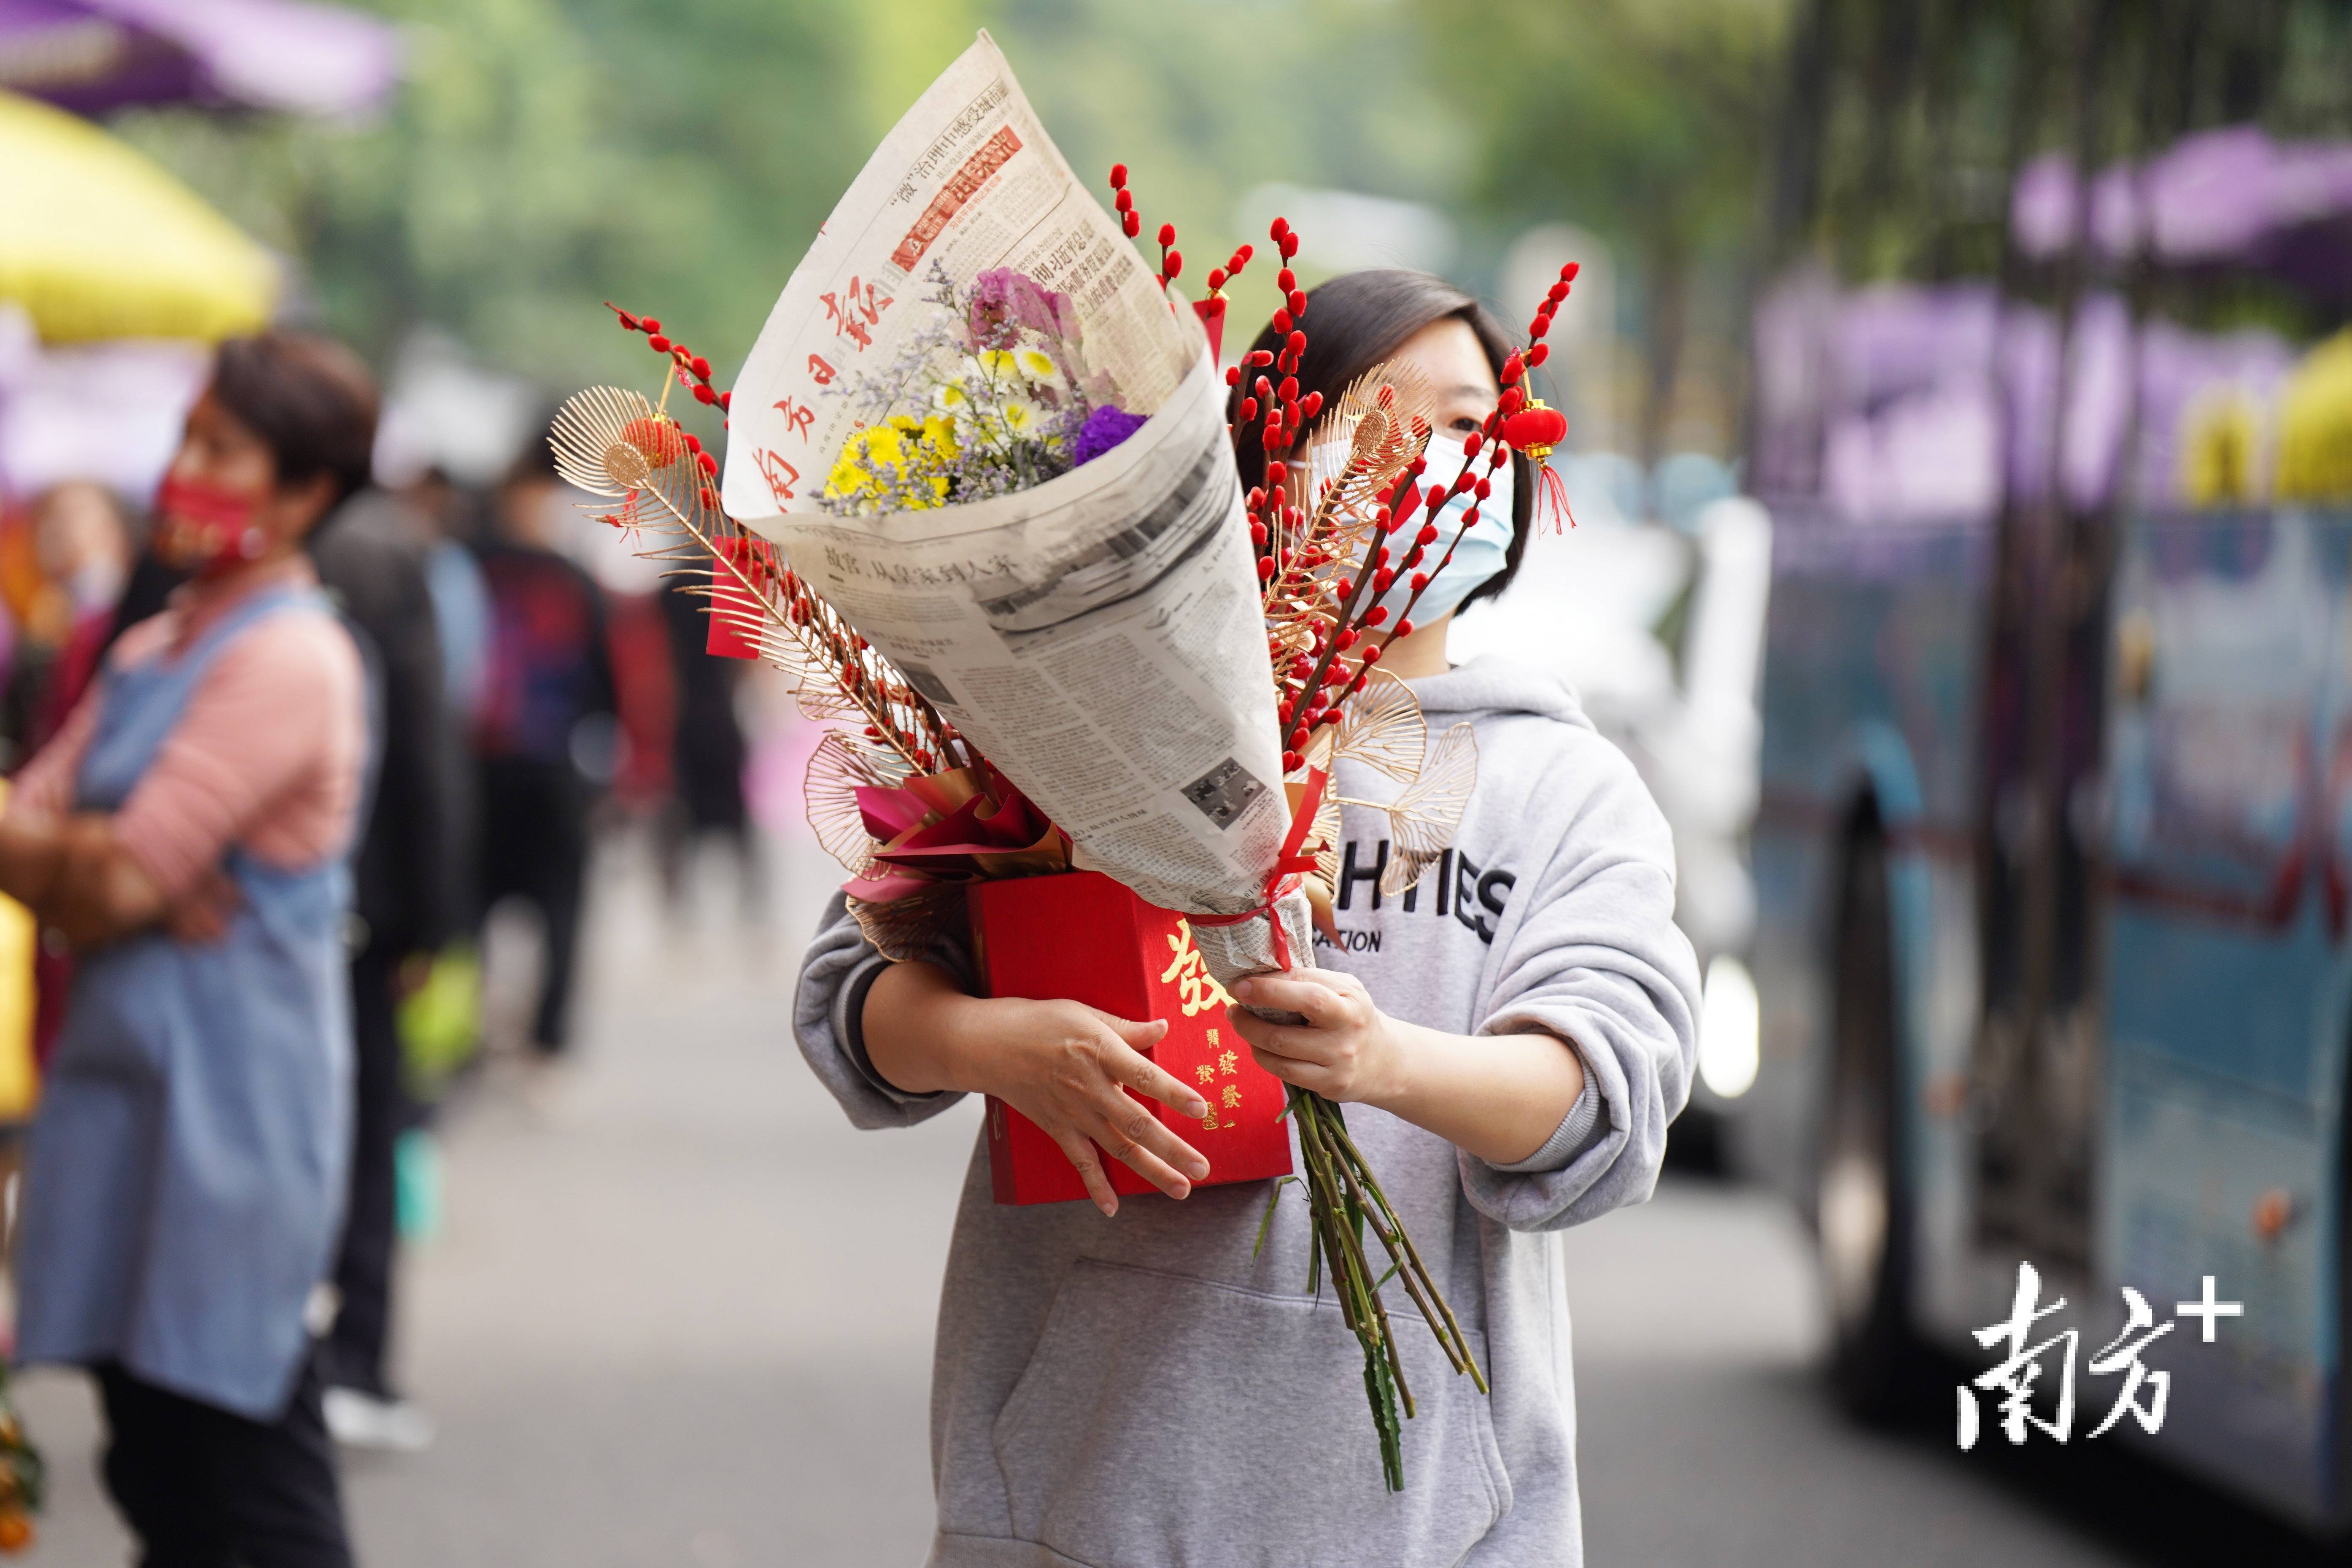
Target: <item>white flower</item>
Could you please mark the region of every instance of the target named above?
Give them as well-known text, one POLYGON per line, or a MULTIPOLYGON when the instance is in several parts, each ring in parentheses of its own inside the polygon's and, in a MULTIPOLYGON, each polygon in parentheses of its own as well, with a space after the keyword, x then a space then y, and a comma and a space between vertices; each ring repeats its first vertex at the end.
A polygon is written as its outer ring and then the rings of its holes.
POLYGON ((1013 351, 1013 357, 1021 373, 1029 380, 1036 384, 1059 380, 1057 367, 1050 356, 1035 348, 1024 347, 1013 351))

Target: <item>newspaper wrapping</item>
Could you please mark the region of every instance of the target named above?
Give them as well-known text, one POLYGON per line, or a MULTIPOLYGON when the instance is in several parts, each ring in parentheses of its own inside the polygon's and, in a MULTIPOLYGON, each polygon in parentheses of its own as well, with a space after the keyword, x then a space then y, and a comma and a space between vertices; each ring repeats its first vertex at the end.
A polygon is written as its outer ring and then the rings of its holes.
MULTIPOLYGON (((1111 216, 1082 187, 1046 134, 993 43, 983 32, 884 140, 787 284, 735 384, 722 496, 728 511, 778 543, 793 567, 1073 839, 1076 865, 1107 872, 1155 906, 1224 917, 1263 908, 1290 817, 1282 783, 1275 692, 1241 489, 1223 423, 1223 383, 1192 312, 1171 302, 1111 216), (937 306, 918 280, 936 261, 961 288, 987 268, 1013 268, 1074 302, 1088 373, 1108 377, 1122 405, 1149 422, 1108 453, 1032 489, 959 505, 870 516, 834 516, 816 505, 835 456, 858 423, 838 386, 866 365, 888 366, 937 306)), ((1284 941, 1266 918, 1195 928, 1195 942, 1221 983, 1312 956, 1307 901, 1294 891, 1274 901, 1284 941)))

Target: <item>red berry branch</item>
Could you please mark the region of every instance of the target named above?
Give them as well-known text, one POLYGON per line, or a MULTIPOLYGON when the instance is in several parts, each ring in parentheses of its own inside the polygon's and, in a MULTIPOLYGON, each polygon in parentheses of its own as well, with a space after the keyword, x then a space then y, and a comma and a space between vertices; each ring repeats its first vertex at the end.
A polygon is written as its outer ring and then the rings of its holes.
POLYGON ((613 310, 623 329, 646 333, 649 347, 672 360, 680 384, 688 389, 698 403, 717 406, 724 412, 731 407, 731 393, 716 388, 711 380, 709 361, 663 334, 660 321, 651 317, 635 317, 607 301, 607 308, 613 310))
MULTIPOLYGON (((1341 704, 1364 686, 1388 645, 1415 629, 1410 615, 1429 584, 1445 566, 1492 491, 1492 476, 1514 450, 1538 447, 1547 452, 1566 432, 1557 411, 1529 407, 1525 375, 1549 355, 1545 338, 1579 268, 1570 262, 1528 325, 1529 349, 1510 354, 1503 368, 1498 405, 1465 442, 1465 459, 1454 476, 1442 483, 1426 483, 1426 460, 1417 457, 1379 499, 1376 531, 1334 616, 1310 624, 1311 641, 1306 651, 1276 658, 1286 773, 1297 769, 1315 730, 1341 720, 1341 704), (1473 501, 1434 563, 1423 565, 1442 535, 1434 521, 1448 500, 1468 494, 1473 501), (1408 599, 1391 626, 1385 606, 1370 602, 1386 595, 1401 575, 1410 587, 1408 599), (1427 518, 1405 543, 1399 540, 1418 512, 1427 518)), ((1256 419, 1266 460, 1264 482, 1247 492, 1251 532, 1270 601, 1277 589, 1328 563, 1310 544, 1296 551, 1286 542, 1298 537, 1306 512, 1289 500, 1286 458, 1320 411, 1319 395, 1297 395, 1296 373, 1306 349, 1306 297, 1286 264, 1276 279, 1285 301, 1271 321, 1284 345, 1278 353, 1255 349, 1227 374, 1228 385, 1239 389, 1251 370, 1260 370, 1237 403, 1233 430, 1238 439, 1256 419), (1284 378, 1276 385, 1265 368, 1284 378)), ((1285 219, 1276 217, 1269 231, 1286 263, 1297 250, 1297 238, 1285 219)))

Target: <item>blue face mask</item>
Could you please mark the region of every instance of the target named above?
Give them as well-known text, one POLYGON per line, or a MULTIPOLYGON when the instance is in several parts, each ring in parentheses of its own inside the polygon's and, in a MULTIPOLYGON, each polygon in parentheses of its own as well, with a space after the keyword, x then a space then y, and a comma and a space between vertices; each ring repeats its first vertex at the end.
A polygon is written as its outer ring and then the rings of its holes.
MULTIPOLYGON (((1408 532, 1417 534, 1424 522, 1434 523, 1438 532, 1417 570, 1430 571, 1442 557, 1473 504, 1478 508, 1479 519, 1465 532, 1442 570, 1436 570, 1410 614, 1415 626, 1428 626, 1454 610, 1477 587, 1505 569, 1514 530, 1514 463, 1507 461, 1488 476, 1482 459, 1475 471, 1489 479, 1490 495, 1481 503, 1469 491, 1450 496, 1434 514, 1416 513, 1408 532)), ((1464 446, 1459 440, 1433 437, 1426 450, 1425 483, 1450 484, 1464 464, 1464 446)), ((1393 625, 1412 595, 1410 573, 1400 572, 1391 588, 1375 602, 1388 608, 1387 624, 1393 625)))

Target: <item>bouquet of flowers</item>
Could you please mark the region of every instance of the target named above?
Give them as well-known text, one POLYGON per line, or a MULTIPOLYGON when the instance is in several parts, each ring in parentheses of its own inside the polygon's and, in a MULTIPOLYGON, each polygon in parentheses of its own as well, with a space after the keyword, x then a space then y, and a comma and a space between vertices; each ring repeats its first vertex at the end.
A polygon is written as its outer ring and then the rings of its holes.
MULTIPOLYGON (((812 760, 804 795, 814 830, 850 872, 849 904, 877 949, 902 957, 928 950, 973 881, 1099 867, 1158 906, 1187 910, 1217 979, 1311 963, 1306 906, 1330 900, 1342 805, 1384 812, 1397 847, 1382 886, 1401 894, 1443 853, 1475 779, 1476 753, 1466 724, 1431 742, 1411 689, 1378 667, 1382 648, 1412 627, 1372 604, 1402 577, 1416 596, 1455 546, 1429 521, 1451 494, 1475 492, 1514 448, 1540 459, 1565 428, 1523 385, 1574 268, 1566 271, 1505 372, 1503 402, 1452 476, 1428 472, 1429 393, 1404 367, 1376 366, 1327 409, 1297 388, 1307 301, 1289 267, 1298 238, 1282 219, 1268 233, 1281 263, 1276 342, 1223 372, 1228 417, 1215 416, 1213 367, 1228 283, 1255 254, 1238 249, 1189 310, 1172 292, 1183 267, 1172 226, 1160 228, 1157 269, 1134 266, 1141 222, 1123 166, 1111 172, 1115 217, 1094 207, 1014 265, 998 243, 967 272, 935 256, 916 295, 885 296, 845 238, 821 240, 788 287, 744 376, 760 425, 730 431, 727 493, 753 506, 721 506, 717 459, 667 411, 673 388, 727 414, 734 398, 655 320, 618 314, 667 360, 661 398, 597 387, 567 403, 554 435, 559 468, 571 482, 615 502, 602 514, 693 575, 710 601, 713 646, 763 658, 793 676, 804 712, 833 726, 812 760), (1339 761, 1358 761, 1399 787, 1386 801, 1343 800, 1330 786, 1339 761), (809 344, 808 320, 828 321, 877 367, 846 374, 809 344), (794 437, 824 464, 818 493, 803 497, 794 437), (1265 455, 1263 473, 1238 475, 1234 438, 1249 432, 1265 455), (1115 251, 1087 225, 1114 225, 1115 251)), ((1486 1386, 1466 1339, 1333 1101, 1289 1088, 1312 1226, 1311 1289, 1329 1279, 1365 1356, 1364 1377, 1389 1486, 1402 1487, 1400 1419, 1414 1410, 1380 1289, 1394 1276, 1458 1371, 1486 1386)), ((894 204, 919 213, 890 258, 901 276, 960 221, 988 236, 985 201, 1022 147, 1052 152, 984 37, 886 142, 827 233, 869 232, 894 204), (880 168, 887 190, 911 153, 939 188, 901 182, 885 203, 858 203, 880 168), (944 135, 935 100, 964 107, 944 135), (959 171, 940 147, 970 146, 959 171)))
POLYGON ((1062 475, 1114 447, 1142 426, 1144 418, 1123 409, 1108 374, 1086 369, 1082 327, 1070 300, 1010 267, 985 270, 967 288, 959 288, 935 258, 922 301, 939 308, 924 329, 906 339, 892 363, 828 388, 854 406, 858 422, 832 466, 818 505, 834 515, 855 516, 923 510, 1024 491, 1062 475))

